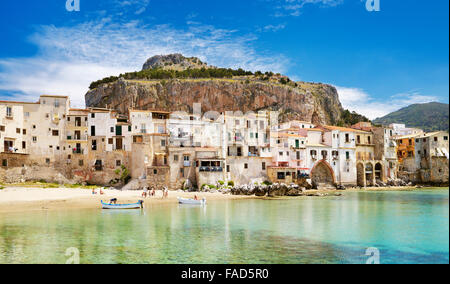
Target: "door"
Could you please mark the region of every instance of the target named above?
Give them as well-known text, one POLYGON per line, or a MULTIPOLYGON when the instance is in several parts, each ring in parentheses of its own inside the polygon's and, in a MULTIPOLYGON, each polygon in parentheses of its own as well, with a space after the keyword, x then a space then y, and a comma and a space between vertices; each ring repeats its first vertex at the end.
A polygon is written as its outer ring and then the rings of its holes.
POLYGON ((121 125, 117 125, 116 128, 116 136, 122 136, 122 126, 121 125))
POLYGON ((122 138, 116 138, 116 150, 122 150, 123 145, 122 140, 122 138))
POLYGON ((300 148, 300 141, 298 140, 295 141, 296 148, 300 148))

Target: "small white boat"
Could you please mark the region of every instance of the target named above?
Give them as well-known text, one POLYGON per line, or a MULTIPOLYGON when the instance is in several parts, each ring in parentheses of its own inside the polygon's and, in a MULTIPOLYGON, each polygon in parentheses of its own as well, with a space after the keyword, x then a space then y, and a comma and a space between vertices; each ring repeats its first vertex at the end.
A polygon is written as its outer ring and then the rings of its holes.
POLYGON ((102 207, 102 209, 142 209, 143 207, 143 201, 140 201, 136 203, 130 204, 111 204, 113 203, 108 204, 101 201, 102 207))
POLYGON ((196 205, 206 205, 206 200, 204 197, 202 200, 198 200, 182 198, 178 198, 179 204, 196 205))

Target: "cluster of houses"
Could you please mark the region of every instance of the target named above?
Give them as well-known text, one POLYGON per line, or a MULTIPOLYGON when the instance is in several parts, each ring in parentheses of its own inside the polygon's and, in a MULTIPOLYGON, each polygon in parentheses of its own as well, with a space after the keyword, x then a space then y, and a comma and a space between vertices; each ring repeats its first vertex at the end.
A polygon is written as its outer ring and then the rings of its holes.
POLYGON ((104 185, 111 185, 122 182, 121 176, 125 170, 132 179, 144 180, 148 185, 158 187, 167 186, 171 189, 179 189, 188 183, 198 187, 220 183, 247 184, 268 181, 274 183, 300 183, 306 181, 317 189, 340 186, 375 186, 401 177, 414 182, 433 183, 448 183, 448 133, 442 132, 426 133, 397 124, 386 127, 376 127, 365 121, 349 127, 318 125, 302 121, 279 122, 278 112, 266 111, 243 114, 239 112, 208 113, 202 114, 200 105, 193 105, 193 113, 130 109, 127 115, 120 114, 113 110, 101 108, 72 109, 68 97, 43 95, 36 103, 0 101, 0 182, 2 174, 7 180, 15 175, 30 176, 36 179, 49 179, 49 175, 56 172, 73 181, 104 185))

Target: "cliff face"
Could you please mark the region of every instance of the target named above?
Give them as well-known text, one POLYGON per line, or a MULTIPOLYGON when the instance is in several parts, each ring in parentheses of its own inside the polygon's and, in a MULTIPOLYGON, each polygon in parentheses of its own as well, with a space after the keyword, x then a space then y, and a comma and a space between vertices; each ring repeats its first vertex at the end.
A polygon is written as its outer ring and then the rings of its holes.
POLYGON ((263 110, 278 110, 282 120, 295 119, 324 124, 336 124, 341 118, 343 110, 336 89, 330 85, 309 83, 298 83, 298 87, 295 87, 267 82, 238 79, 181 79, 141 81, 120 79, 117 81, 102 85, 88 92, 85 97, 87 107, 104 107, 113 108, 125 114, 129 108, 140 109, 144 110, 149 109, 192 112, 193 103, 200 103, 203 111, 240 111, 244 112, 263 110))

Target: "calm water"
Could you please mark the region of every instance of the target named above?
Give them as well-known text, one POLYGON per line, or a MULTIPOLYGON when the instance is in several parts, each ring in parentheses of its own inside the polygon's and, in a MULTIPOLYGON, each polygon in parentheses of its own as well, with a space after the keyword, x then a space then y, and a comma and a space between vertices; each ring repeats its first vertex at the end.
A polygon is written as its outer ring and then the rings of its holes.
POLYGON ((66 263, 65 251, 68 247, 79 248, 81 263, 366 263, 365 251, 369 247, 379 248, 381 263, 449 263, 449 190, 437 190, 433 191, 345 193, 344 197, 306 198, 279 200, 251 200, 210 202, 206 208, 179 206, 162 206, 154 205, 142 211, 109 211, 95 210, 28 213, 0 215, 0 263, 66 263))

